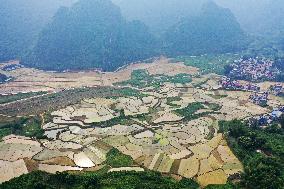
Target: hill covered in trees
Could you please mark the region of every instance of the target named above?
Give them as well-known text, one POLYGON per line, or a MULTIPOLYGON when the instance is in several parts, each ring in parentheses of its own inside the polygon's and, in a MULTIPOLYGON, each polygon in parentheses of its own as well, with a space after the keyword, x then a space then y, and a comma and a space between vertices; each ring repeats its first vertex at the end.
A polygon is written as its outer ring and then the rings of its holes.
POLYGON ((228 143, 231 148, 236 156, 241 160, 244 166, 244 172, 241 176, 240 188, 250 188, 261 189, 265 188, 270 189, 282 189, 284 185, 284 141, 284 117, 282 116, 279 121, 279 125, 278 123, 269 126, 264 129, 252 124, 238 120, 226 121, 220 121, 219 124, 221 133, 222 131, 225 135, 228 143))
POLYGON ((148 58, 154 55, 157 48, 157 43, 153 36, 148 31, 147 27, 139 21, 127 22, 121 15, 119 7, 115 6, 110 0, 81 0, 70 8, 62 8, 57 12, 52 21, 42 32, 37 43, 31 53, 24 60, 24 64, 44 69, 58 70, 73 69, 78 69, 101 68, 105 70, 113 70, 127 63, 138 60, 148 58))
POLYGON ((168 30, 164 37, 165 45, 165 49, 167 54, 174 55, 192 55, 206 53, 217 53, 232 52, 237 51, 244 47, 246 37, 239 24, 230 10, 219 7, 213 2, 209 2, 204 4, 200 15, 193 17, 189 17, 184 19, 180 22, 172 27, 168 30))
MULTIPOLYGON (((194 55, 202 53, 211 53, 230 52, 241 49, 243 43, 244 35, 237 21, 229 10, 220 8, 214 3, 206 3, 203 7, 201 13, 194 17, 190 16, 185 18, 180 22, 169 28, 165 34, 162 32, 157 35, 153 34, 143 22, 135 20, 133 21, 127 21, 122 15, 118 6, 114 5, 110 0, 81 0, 69 8, 62 8, 57 12, 52 21, 41 33, 37 43, 31 52, 23 60, 23 64, 30 66, 50 70, 75 70, 95 68, 100 68, 107 71, 112 71, 125 64, 163 54, 168 56, 183 55, 194 55)), ((163 22, 167 23, 166 17, 163 22)))
POLYGON ((29 50, 30 47, 36 42, 38 35, 46 24, 48 23, 55 13, 60 6, 67 6, 71 5, 74 0, 39 0, 0 0, 0 61, 5 61, 13 59, 18 59, 29 50))
POLYGON ((271 37, 279 47, 284 49, 283 36, 284 29, 283 14, 284 3, 279 0, 272 1, 268 0, 251 1, 239 0, 226 1, 222 0, 157 0, 153 1, 143 0, 139 1, 125 0, 101 0, 101 4, 109 4, 107 10, 102 10, 108 6, 98 5, 98 0, 91 3, 86 0, 44 0, 40 1, 34 0, 0 0, 0 62, 18 58, 25 65, 51 70, 101 68, 105 70, 113 70, 120 66, 130 62, 143 59, 162 54, 169 56, 184 55, 192 55, 229 52, 237 51, 247 46, 243 30, 251 34, 271 37), (58 10, 60 6, 72 7, 58 10), (229 10, 220 7, 231 8, 229 10), (237 20, 232 13, 236 14, 237 20))
POLYGON ((141 172, 119 172, 107 173, 103 170, 99 170, 101 171, 86 173, 78 174, 58 173, 54 175, 39 171, 30 173, 14 179, 1 185, 0 184, 0 188, 13 189, 37 189, 41 188, 46 189, 54 189, 58 188, 65 189, 76 189, 80 188, 85 189, 94 189, 117 188, 136 188, 151 189, 155 188, 180 189, 196 189, 200 187, 195 181, 188 179, 183 179, 179 182, 169 177, 164 177, 159 173, 151 171, 141 172))

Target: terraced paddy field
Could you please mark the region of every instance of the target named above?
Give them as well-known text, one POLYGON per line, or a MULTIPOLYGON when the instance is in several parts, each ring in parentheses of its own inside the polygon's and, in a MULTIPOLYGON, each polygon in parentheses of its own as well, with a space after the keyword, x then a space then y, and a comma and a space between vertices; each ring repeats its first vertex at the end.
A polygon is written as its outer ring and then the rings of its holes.
POLYGON ((197 73, 198 69, 196 68, 187 66, 182 63, 170 64, 169 60, 165 58, 155 60, 153 63, 140 63, 132 64, 126 67, 120 69, 115 72, 103 72, 96 70, 89 70, 77 72, 47 72, 40 70, 29 68, 21 67, 11 71, 1 70, 6 66, 19 65, 18 61, 0 64, 0 73, 1 73, 13 78, 10 82, 5 83, 1 85, 0 90, 0 94, 8 94, 34 92, 50 91, 55 92, 68 89, 87 87, 106 86, 110 86, 115 83, 124 81, 130 79, 133 70, 143 69, 148 70, 150 74, 165 74, 171 76, 182 73, 191 74, 197 73))
MULTIPOLYGON (((220 76, 213 74, 196 76, 198 69, 188 67, 184 69, 183 64, 171 64, 165 60, 151 64, 145 64, 131 65, 115 73, 104 73, 108 78, 105 83, 112 84, 119 81, 120 85, 106 87, 102 86, 80 89, 71 89, 24 100, 6 103, 0 106, 0 113, 3 118, 11 119, 15 116, 26 116, 49 110, 49 118, 42 120, 41 128, 45 137, 41 138, 26 137, 15 135, 10 135, 3 137, 0 143, 0 183, 35 170, 40 170, 52 173, 67 171, 91 171, 101 169, 104 165, 108 165, 109 172, 154 170, 169 175, 196 179, 202 187, 211 184, 225 184, 230 177, 240 174, 243 170, 243 166, 229 148, 222 134, 218 132, 218 121, 224 120, 243 119, 270 112, 271 107, 260 107, 248 101, 251 92, 235 91, 225 91, 217 88, 220 76), (146 87, 134 87, 132 71, 141 69, 145 71, 147 78, 134 77, 140 82, 144 82, 146 87), (123 79, 115 77, 118 72, 123 72, 129 75, 123 79), (174 78, 177 74, 188 74, 178 78, 174 78), (183 82, 190 77, 191 82, 183 82), (160 86, 155 86, 158 81, 160 86)), ((271 95, 270 100, 277 104, 284 104, 281 99, 271 95)))

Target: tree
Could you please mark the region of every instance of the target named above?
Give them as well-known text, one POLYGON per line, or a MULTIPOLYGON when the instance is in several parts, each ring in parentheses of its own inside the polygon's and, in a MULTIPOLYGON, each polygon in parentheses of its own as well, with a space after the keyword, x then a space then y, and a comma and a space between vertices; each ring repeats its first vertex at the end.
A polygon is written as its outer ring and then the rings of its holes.
POLYGON ((249 166, 246 166, 245 171, 242 182, 245 187, 250 188, 261 189, 265 188, 270 189, 283 188, 284 179, 283 174, 283 169, 282 171, 283 166, 276 160, 272 158, 271 158, 259 157, 261 158, 256 158, 251 160, 249 164, 249 166))

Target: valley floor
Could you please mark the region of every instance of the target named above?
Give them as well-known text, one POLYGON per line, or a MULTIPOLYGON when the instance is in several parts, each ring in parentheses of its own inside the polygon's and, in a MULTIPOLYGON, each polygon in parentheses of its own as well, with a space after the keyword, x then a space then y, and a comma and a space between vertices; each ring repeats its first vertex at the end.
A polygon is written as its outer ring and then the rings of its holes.
MULTIPOLYGON (((41 127, 46 138, 40 139, 15 135, 10 135, 3 137, 0 143, 0 182, 4 182, 32 171, 39 170, 51 173, 66 171, 96 171, 107 165, 110 150, 116 149, 134 161, 121 166, 112 165, 108 168, 108 172, 127 171, 137 171, 152 170, 178 177, 195 178, 202 187, 212 184, 226 184, 228 178, 243 172, 243 166, 228 146, 223 134, 218 132, 219 127, 218 122, 222 120, 247 119, 253 117, 270 113, 274 107, 284 106, 284 102, 282 98, 269 94, 268 106, 262 107, 252 103, 249 98, 253 92, 245 91, 229 91, 221 89, 218 83, 222 76, 214 74, 198 75, 198 68, 186 66, 182 63, 172 63, 167 59, 163 58, 151 63, 142 63, 130 65, 114 73, 86 72, 78 73, 53 73, 27 68, 21 68, 11 71, 1 71, 15 79, 0 86, 0 94, 25 93, 44 91, 48 93, 1 104, 0 108, 1 120, 10 119, 16 115, 29 116, 36 114, 44 114, 48 108, 49 119, 43 119, 41 127), (133 74, 135 70, 145 70, 148 74, 140 82, 146 82, 145 86, 134 86, 129 84, 134 78, 133 74), (191 82, 183 82, 187 75, 191 78, 191 82), (183 74, 181 81, 174 78, 179 74, 183 74)), ((262 83, 262 90, 266 90, 268 84, 262 83)))

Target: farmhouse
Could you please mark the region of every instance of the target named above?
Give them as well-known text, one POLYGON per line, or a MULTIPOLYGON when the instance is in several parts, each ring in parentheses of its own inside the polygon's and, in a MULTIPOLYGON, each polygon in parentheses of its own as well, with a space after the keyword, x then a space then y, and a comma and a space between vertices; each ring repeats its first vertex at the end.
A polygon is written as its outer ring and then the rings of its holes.
POLYGON ((273 84, 270 88, 270 92, 275 95, 278 96, 282 96, 284 93, 284 87, 280 84, 275 84, 274 86, 273 84))
POLYGON ((221 86, 221 88, 231 90, 235 90, 252 91, 256 91, 256 92, 260 91, 260 87, 256 85, 250 83, 245 85, 240 84, 240 82, 236 80, 230 79, 232 78, 226 77, 224 76, 219 82, 219 83, 221 86))
POLYGON ((263 92, 265 93, 255 93, 251 95, 250 96, 249 98, 251 102, 253 102, 255 104, 262 106, 266 106, 268 101, 268 92, 263 92))
POLYGON ((265 114, 259 116, 253 117, 250 119, 250 124, 255 124, 256 122, 257 126, 264 127, 271 124, 277 122, 275 123, 279 122, 279 118, 280 119, 283 114, 284 116, 284 107, 277 107, 279 108, 274 108, 274 109, 271 113, 265 114))

